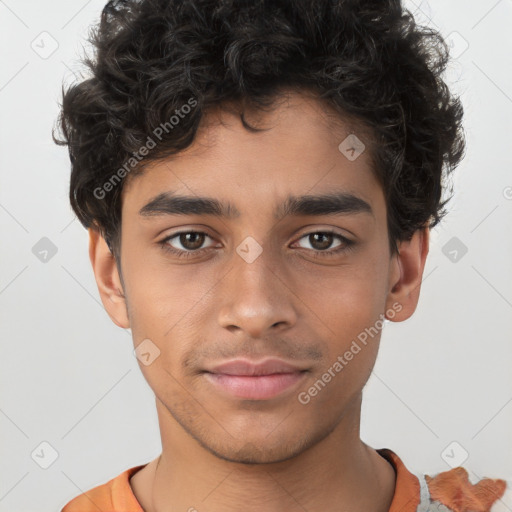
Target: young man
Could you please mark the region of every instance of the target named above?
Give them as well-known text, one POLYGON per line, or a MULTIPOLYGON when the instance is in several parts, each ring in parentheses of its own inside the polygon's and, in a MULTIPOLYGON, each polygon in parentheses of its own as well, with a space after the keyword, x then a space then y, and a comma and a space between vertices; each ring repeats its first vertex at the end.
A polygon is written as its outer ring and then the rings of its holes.
POLYGON ((70 199, 77 216, 89 230, 91 260, 103 305, 117 326, 131 329, 141 370, 155 394, 163 449, 158 459, 131 469, 67 503, 62 512, 111 511, 320 511, 383 512, 503 510, 511 491, 506 481, 486 478, 473 485, 461 466, 433 477, 411 473, 390 449, 374 449, 362 442, 359 433, 362 391, 375 364, 384 320, 405 321, 416 309, 429 242, 429 230, 445 214, 442 194, 446 176, 463 157, 462 107, 440 78, 448 60, 447 48, 439 34, 416 24, 398 1, 318 1, 128 0, 108 2, 93 38, 97 55, 88 62, 93 76, 64 92, 60 143, 69 145, 72 168, 70 199))

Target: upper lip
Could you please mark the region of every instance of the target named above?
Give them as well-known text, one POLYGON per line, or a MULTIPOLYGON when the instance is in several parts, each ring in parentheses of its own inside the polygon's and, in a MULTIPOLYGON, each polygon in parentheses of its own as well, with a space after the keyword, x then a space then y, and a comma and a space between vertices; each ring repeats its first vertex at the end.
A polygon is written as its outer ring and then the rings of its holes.
POLYGON ((285 373, 295 373, 303 371, 305 370, 281 359, 275 358, 268 358, 257 362, 246 359, 234 359, 214 366, 207 370, 210 373, 230 375, 258 376, 285 373))

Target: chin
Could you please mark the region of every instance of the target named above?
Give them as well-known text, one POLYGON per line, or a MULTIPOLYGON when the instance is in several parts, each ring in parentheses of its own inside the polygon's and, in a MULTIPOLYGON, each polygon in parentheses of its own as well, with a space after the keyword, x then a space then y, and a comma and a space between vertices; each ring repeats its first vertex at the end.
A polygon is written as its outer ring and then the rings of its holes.
MULTIPOLYGON (((218 458, 231 462, 250 465, 261 464, 270 464, 282 462, 292 459, 298 456, 320 440, 309 437, 304 438, 299 435, 293 443, 289 436, 286 442, 281 439, 260 439, 257 441, 245 441, 238 447, 233 439, 225 444, 213 443, 211 439, 207 442, 199 439, 200 444, 218 458)), ((268 437, 267 433, 264 437, 268 437)))
POLYGON ((236 452, 232 447, 226 447, 222 450, 218 450, 210 448, 210 451, 219 458, 231 462, 249 465, 279 463, 295 457, 298 453, 286 451, 286 452, 282 449, 276 450, 272 449, 260 448, 251 443, 248 443, 236 452))

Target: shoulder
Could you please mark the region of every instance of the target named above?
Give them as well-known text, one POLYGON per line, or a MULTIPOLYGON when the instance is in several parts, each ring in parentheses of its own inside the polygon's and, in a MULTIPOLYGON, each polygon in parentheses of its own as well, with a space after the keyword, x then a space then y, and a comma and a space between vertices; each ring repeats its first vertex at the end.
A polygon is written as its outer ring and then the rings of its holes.
POLYGON ((392 464, 397 475, 395 489, 395 495, 389 512, 512 512, 512 478, 492 478, 488 475, 484 477, 478 475, 470 469, 458 466, 446 471, 430 474, 411 472, 397 454, 388 448, 381 448, 376 451, 392 464))
POLYGON ((510 512, 512 508, 512 479, 481 477, 472 472, 471 477, 466 469, 459 466, 432 476, 427 474, 419 476, 421 490, 420 503, 417 512, 437 511, 442 512, 510 512))
POLYGON ((96 512, 99 510, 106 512, 113 512, 119 510, 123 510, 123 512, 143 512, 143 509, 137 501, 130 485, 130 477, 146 465, 141 465, 127 469, 114 478, 103 484, 97 486, 77 496, 70 501, 62 508, 61 512, 96 512))
POLYGON ((88 512, 94 510, 113 510, 112 495, 112 485, 115 478, 103 484, 95 487, 75 497, 64 506, 61 512, 88 512))

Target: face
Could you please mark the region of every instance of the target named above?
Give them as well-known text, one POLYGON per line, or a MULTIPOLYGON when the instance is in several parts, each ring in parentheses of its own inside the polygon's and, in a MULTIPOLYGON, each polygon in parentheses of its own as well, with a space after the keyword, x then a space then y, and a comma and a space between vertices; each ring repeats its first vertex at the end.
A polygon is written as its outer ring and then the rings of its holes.
POLYGON ((243 127, 238 116, 225 112, 211 112, 193 144, 177 156, 153 164, 126 184, 123 192, 121 254, 124 301, 117 305, 127 310, 126 319, 110 305, 110 314, 119 325, 131 327, 135 347, 144 342, 147 363, 139 366, 158 400, 176 422, 210 452, 222 458, 242 462, 277 462, 296 456, 331 433, 358 400, 375 363, 383 320, 392 310, 396 321, 403 306, 397 299, 401 273, 398 260, 390 255, 384 194, 371 169, 368 150, 351 160, 337 147, 352 131, 351 126, 332 127, 316 100, 295 93, 273 111, 247 120, 267 130, 255 133, 243 127), (219 364, 241 358, 252 362, 276 357, 294 368, 263 377, 241 376, 238 366, 229 375, 215 369, 219 364))

